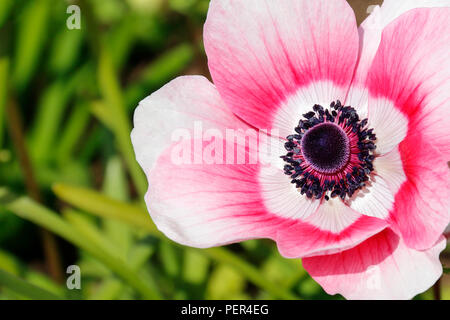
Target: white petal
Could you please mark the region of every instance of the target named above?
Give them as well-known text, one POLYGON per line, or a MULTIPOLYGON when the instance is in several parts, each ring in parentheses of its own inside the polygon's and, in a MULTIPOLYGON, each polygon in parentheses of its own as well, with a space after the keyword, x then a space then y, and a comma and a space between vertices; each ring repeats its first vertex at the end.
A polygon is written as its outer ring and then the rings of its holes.
POLYGON ((269 211, 280 217, 292 219, 303 219, 309 216, 316 211, 320 204, 320 201, 315 199, 309 199, 304 195, 301 194, 294 184, 289 183, 292 179, 283 172, 284 161, 278 157, 286 153, 283 146, 285 144, 279 139, 271 138, 271 155, 266 158, 272 161, 261 167, 259 178, 265 205, 269 211))
POLYGON ((401 157, 398 148, 396 148, 388 153, 382 156, 375 158, 374 163, 374 167, 376 171, 376 174, 383 178, 386 182, 391 190, 394 196, 397 193, 401 186, 406 180, 406 176, 404 172, 401 157))
POLYGON ((376 144, 377 148, 375 153, 382 154, 387 153, 394 149, 405 138, 408 131, 408 118, 400 112, 394 105, 392 102, 384 98, 371 98, 371 104, 368 112, 369 128, 373 128, 377 137, 376 144))
POLYGON ((342 202, 340 198, 335 198, 328 201, 324 201, 319 210, 318 210, 305 221, 325 231, 329 231, 333 233, 338 233, 344 230, 355 222, 361 215, 348 207, 342 202))
POLYGON ((348 299, 410 299, 430 288, 439 278, 442 274, 442 266, 439 260, 439 254, 445 247, 445 241, 443 237, 430 249, 423 251, 417 251, 406 246, 402 239, 390 230, 386 230, 376 235, 357 246, 349 250, 337 254, 313 257, 303 259, 303 265, 312 277, 330 294, 341 294, 348 299))
POLYGON ((346 201, 351 208, 359 213, 369 216, 384 219, 388 217, 389 213, 393 206, 394 201, 394 197, 386 181, 378 176, 372 176, 370 181, 366 183, 367 185, 365 188, 360 190, 353 195, 354 196, 346 201))

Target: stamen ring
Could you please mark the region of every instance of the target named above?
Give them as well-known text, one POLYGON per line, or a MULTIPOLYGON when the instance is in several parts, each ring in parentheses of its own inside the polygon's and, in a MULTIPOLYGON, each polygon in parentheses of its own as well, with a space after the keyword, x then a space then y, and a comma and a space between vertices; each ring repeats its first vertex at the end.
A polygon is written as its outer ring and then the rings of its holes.
POLYGON ((281 157, 286 163, 284 167, 284 173, 290 177, 292 182, 302 195, 312 198, 329 200, 330 198, 339 197, 343 200, 347 197, 351 198, 356 191, 364 188, 374 170, 373 163, 375 156, 374 152, 376 148, 375 143, 377 139, 373 129, 368 129, 368 119, 360 120, 356 110, 350 106, 343 106, 340 101, 330 103, 330 108, 325 108, 320 105, 314 105, 311 111, 303 115, 304 119, 300 119, 298 126, 294 128, 295 133, 286 137, 285 149, 289 152, 281 157))

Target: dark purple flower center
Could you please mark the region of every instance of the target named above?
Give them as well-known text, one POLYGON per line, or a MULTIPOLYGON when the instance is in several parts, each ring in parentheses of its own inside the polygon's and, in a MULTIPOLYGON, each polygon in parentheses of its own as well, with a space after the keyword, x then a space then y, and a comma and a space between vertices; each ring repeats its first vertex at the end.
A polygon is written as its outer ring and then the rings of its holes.
POLYGON ((308 198, 312 198, 329 200, 330 195, 333 198, 339 196, 343 201, 347 196, 352 197, 357 190, 364 188, 374 169, 373 165, 376 136, 371 129, 367 128, 368 119, 360 120, 356 110, 349 106, 344 106, 338 101, 331 103, 330 108, 326 109, 319 105, 313 106, 312 111, 305 114, 295 129, 295 133, 286 137, 285 149, 289 152, 281 157, 286 163, 283 172, 291 178, 291 183, 295 184, 301 194, 305 194, 308 198))
POLYGON ((340 127, 333 123, 329 122, 330 123, 321 123, 308 130, 301 141, 301 149, 304 157, 317 171, 325 173, 331 173, 336 172, 343 168, 348 163, 350 152, 349 140, 346 134, 340 127))

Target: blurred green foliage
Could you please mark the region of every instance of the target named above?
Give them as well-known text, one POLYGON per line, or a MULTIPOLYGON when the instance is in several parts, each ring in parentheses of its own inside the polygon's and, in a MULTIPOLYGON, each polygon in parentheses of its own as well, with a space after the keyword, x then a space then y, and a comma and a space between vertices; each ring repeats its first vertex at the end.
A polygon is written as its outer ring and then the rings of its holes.
MULTIPOLYGON (((226 247, 202 250, 180 246, 168 240, 155 227, 141 202, 148 184, 135 159, 129 136, 133 111, 139 101, 179 74, 207 74, 206 59, 202 45, 202 27, 208 7, 208 0, 83 0, 67 2, 60 0, 1 0, 0 6, 0 299, 136 299, 326 299, 330 298, 307 274, 298 260, 282 259, 272 241, 254 240, 226 247), (39 226, 57 235, 62 270, 72 263, 81 266, 82 290, 68 290, 64 282, 57 282, 50 276, 37 231, 39 226), (7 127, 17 125, 6 120, 6 109, 11 100, 17 104, 24 124, 24 141, 33 173, 42 194, 41 204, 30 198, 26 186, 27 177, 15 151, 15 143, 7 133, 7 127), (81 29, 68 30, 66 8, 71 2, 81 7, 81 29)), ((431 297, 429 292, 421 297, 431 297)))

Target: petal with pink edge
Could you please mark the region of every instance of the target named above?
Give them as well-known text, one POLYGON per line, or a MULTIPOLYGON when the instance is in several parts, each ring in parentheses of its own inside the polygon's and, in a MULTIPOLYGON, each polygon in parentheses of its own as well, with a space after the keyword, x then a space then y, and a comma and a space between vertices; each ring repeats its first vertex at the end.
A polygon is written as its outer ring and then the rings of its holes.
POLYGON ((172 81, 140 102, 134 113, 134 128, 131 137, 137 160, 146 173, 154 166, 159 155, 171 144, 178 139, 177 130, 181 133, 186 130, 193 133, 196 125, 204 131, 209 129, 224 128, 236 129, 241 128, 247 129, 249 127, 236 117, 223 102, 213 84, 204 77, 200 76, 183 76, 172 81))
POLYGON ((390 214, 389 219, 392 229, 401 235, 406 245, 419 250, 427 249, 433 245, 442 234, 450 221, 450 175, 447 165, 442 159, 440 153, 428 143, 420 141, 424 138, 418 134, 409 136, 400 144, 399 148, 406 180, 401 186, 395 197, 394 207, 390 214))
POLYGON ((346 102, 353 106, 361 106, 364 111, 367 108, 368 92, 365 86, 367 75, 379 46, 381 39, 382 32, 387 25, 392 22, 406 12, 413 9, 420 8, 443 7, 450 7, 450 0, 409 0, 405 1, 393 0, 384 0, 381 6, 375 6, 369 17, 363 21, 358 30, 360 37, 360 54, 354 80, 346 102))
POLYGON ((143 101, 135 113, 135 126, 132 137, 137 157, 148 177, 150 186, 146 199, 149 211, 159 229, 172 239, 184 244, 200 247, 206 247, 259 237, 274 238, 276 232, 309 216, 316 211, 319 202, 310 200, 300 194, 292 185, 289 178, 283 174, 283 162, 278 156, 285 153, 283 141, 260 133, 257 138, 257 162, 250 164, 250 150, 254 152, 254 146, 250 139, 239 139, 242 135, 240 131, 252 133, 251 128, 234 116, 224 105, 213 85, 201 77, 183 77, 172 82, 143 101), (204 141, 191 139, 174 142, 172 133, 178 129, 182 129, 192 138, 196 134, 195 125, 200 119, 203 127, 204 141), (227 129, 236 129, 237 138, 227 139, 227 129), (227 164, 229 153, 233 156, 232 162, 227 164), (244 158, 244 164, 236 164, 239 158, 244 158), (210 139, 205 139, 207 131, 212 133, 210 139), (223 152, 216 153, 216 144, 223 152), (217 159, 222 159, 221 164, 216 163, 217 159), (231 152, 226 148, 232 145, 231 152))
MULTIPOLYGON (((254 238, 275 238, 276 231, 286 225, 293 224, 290 220, 276 215, 268 211, 264 204, 259 182, 260 164, 226 164, 226 152, 219 154, 223 160, 223 164, 199 164, 189 163, 173 164, 172 159, 175 145, 167 149, 158 159, 156 166, 148 175, 150 188, 145 198, 149 212, 159 230, 171 239, 182 244, 200 248, 222 245, 254 238)), ((223 150, 231 150, 232 146, 237 153, 241 152, 238 145, 232 145, 223 141, 223 150)), ((193 158, 195 153, 194 146, 196 142, 192 140, 191 145, 193 158)), ((203 142, 203 153, 208 146, 207 142, 203 142)))
MULTIPOLYGON (((275 226, 279 227, 288 220, 268 212, 264 206, 260 188, 260 165, 258 161, 258 144, 276 144, 265 134, 260 135, 266 138, 259 141, 258 133, 236 117, 225 105, 213 85, 203 77, 182 77, 173 81, 141 102, 135 113, 132 139, 137 158, 149 179, 149 188, 146 199, 149 211, 157 227, 173 240, 184 244, 201 247, 213 246, 254 237, 273 237, 275 226), (228 136, 228 129, 234 129, 233 135, 228 136), (177 132, 181 134, 174 137, 177 132)), ((263 151, 270 155, 270 147, 265 147, 263 151)), ((290 186, 287 178, 283 184, 290 186)), ((270 162, 265 166, 270 169, 270 162)))
POLYGON ((287 229, 280 229, 277 235, 277 242, 280 253, 287 258, 294 258, 330 254, 352 248, 387 227, 386 221, 379 219, 359 214, 347 206, 339 199, 333 199, 321 205, 317 211, 309 216, 305 221, 300 220, 287 229))
MULTIPOLYGON (((447 161, 450 156, 450 132, 446 116, 450 108, 450 60, 448 56, 450 49, 450 8, 423 8, 408 11, 386 27, 383 32, 382 39, 368 76, 367 83, 369 90, 369 119, 372 113, 380 115, 381 110, 386 110, 394 108, 402 113, 408 120, 408 135, 416 133, 422 135, 424 139, 444 154, 443 160, 447 161)), ((398 125, 397 116, 392 121, 393 127, 398 125)))
MULTIPOLYGON (((204 32, 204 40, 209 66, 214 82, 223 98, 235 113, 249 123, 259 128, 266 129, 277 127, 281 130, 294 130, 288 118, 298 118, 301 114, 291 115, 288 100, 303 102, 302 97, 309 97, 307 101, 314 101, 309 107, 318 102, 328 103, 337 99, 343 101, 351 81, 358 54, 358 35, 355 17, 352 8, 343 0, 294 0, 274 1, 262 0, 228 1, 212 0, 210 6, 204 32), (285 106, 288 117, 282 117, 276 124, 274 120, 285 106)), ((297 107, 302 111, 302 106, 297 107)))
POLYGON ((359 243, 388 226, 385 221, 362 215, 348 207, 339 199, 332 199, 328 202, 315 199, 309 199, 300 193, 298 189, 291 183, 289 178, 283 172, 284 161, 277 156, 284 153, 283 143, 277 144, 275 139, 271 139, 271 157, 266 165, 260 167, 259 180, 264 206, 272 213, 279 217, 285 218, 290 221, 291 227, 279 228, 276 239, 281 254, 289 258, 296 258, 311 255, 323 254, 342 251, 359 243))
POLYGON ((426 251, 417 251, 406 246, 402 239, 391 230, 387 229, 365 241, 352 249, 335 254, 307 258, 303 259, 303 266, 314 279, 331 295, 340 294, 349 299, 411 299, 416 295, 425 291, 433 285, 442 274, 442 266, 439 260, 439 255, 446 245, 445 239, 441 236, 436 244, 426 251))

